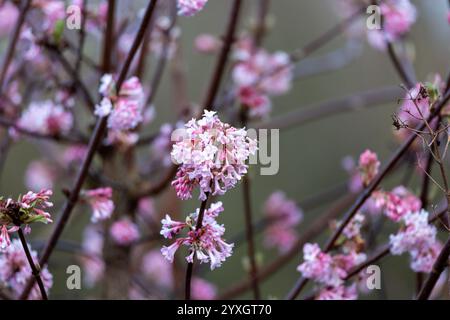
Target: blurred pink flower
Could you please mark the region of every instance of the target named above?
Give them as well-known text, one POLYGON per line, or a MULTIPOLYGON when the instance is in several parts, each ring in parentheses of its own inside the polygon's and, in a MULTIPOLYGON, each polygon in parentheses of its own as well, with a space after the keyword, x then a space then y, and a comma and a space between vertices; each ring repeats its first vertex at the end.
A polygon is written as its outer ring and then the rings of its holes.
POLYGON ((178 0, 178 15, 183 16, 192 16, 201 11, 206 4, 208 0, 178 0))
POLYGON ((192 299, 197 300, 213 300, 216 298, 217 294, 217 288, 211 283, 203 279, 196 277, 195 276, 192 280, 192 299))
POLYGON ((139 229, 138 229, 137 225, 127 218, 124 218, 115 222, 114 222, 110 228, 110 234, 115 243, 120 246, 126 246, 130 245, 134 242, 139 239, 140 235, 139 229))
POLYGON ((19 11, 15 5, 9 2, 3 1, 0 7, 0 37, 4 37, 12 32, 15 25, 18 17, 19 15, 19 11))
POLYGON ((360 156, 359 161, 359 169, 362 181, 365 186, 368 186, 378 173, 380 165, 377 155, 373 152, 369 150, 365 150, 360 156))
POLYGON ((112 214, 114 210, 115 206, 112 200, 112 196, 113 190, 109 187, 104 188, 99 188, 85 191, 81 194, 85 197, 85 199, 90 205, 92 209, 92 214, 91 221, 95 223, 95 222, 102 221, 109 218, 112 214))
POLYGON ((199 34, 195 39, 195 43, 194 45, 196 50, 201 53, 206 54, 210 54, 215 53, 220 49, 221 45, 221 41, 216 37, 210 34, 199 34))
POLYGON ((27 168, 25 174, 25 184, 27 188, 33 190, 52 189, 54 182, 57 177, 57 172, 55 167, 49 163, 45 161, 41 160, 35 160, 30 163, 27 168))
MULTIPOLYGON (((31 268, 28 261, 21 243, 18 239, 14 239, 11 244, 0 256, 0 281, 13 291, 16 296, 22 293, 32 272, 31 268)), ((40 275, 47 293, 53 285, 53 277, 46 266, 43 266, 40 271, 40 275)), ((34 300, 41 299, 41 294, 37 282, 31 291, 29 298, 34 300)), ((38 262, 38 256, 36 251, 30 249, 31 256, 37 265, 38 262)))
POLYGON ((269 247, 277 247, 280 252, 285 252, 291 249, 299 237, 295 228, 303 219, 303 214, 294 201, 288 199, 284 193, 280 191, 278 191, 271 194, 264 204, 264 213, 267 220, 267 226, 265 230, 264 239, 265 245, 269 247))

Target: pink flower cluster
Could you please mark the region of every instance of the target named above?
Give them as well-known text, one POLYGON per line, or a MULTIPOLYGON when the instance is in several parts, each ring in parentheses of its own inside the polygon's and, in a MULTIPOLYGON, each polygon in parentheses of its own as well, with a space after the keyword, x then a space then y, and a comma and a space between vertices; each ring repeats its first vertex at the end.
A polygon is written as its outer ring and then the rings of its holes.
POLYGON ((377 154, 369 150, 365 150, 360 156, 359 161, 359 169, 362 182, 364 186, 368 186, 378 173, 380 165, 380 163, 378 160, 377 154))
POLYGON ((0 36, 2 37, 8 35, 13 29, 17 19, 19 15, 19 11, 17 7, 13 4, 5 1, 1 3, 0 8, 0 36))
POLYGON ((257 151, 257 142, 249 137, 245 129, 237 129, 227 124, 221 122, 215 112, 205 111, 203 117, 199 120, 193 119, 186 124, 180 135, 179 141, 174 144, 171 154, 173 161, 180 165, 175 179, 172 183, 176 190, 178 197, 184 200, 191 198, 193 189, 198 185, 200 189, 200 199, 205 201, 207 192, 213 195, 222 195, 228 190, 234 187, 239 180, 247 173, 247 159, 257 151))
POLYGON ((102 77, 99 92, 102 94, 103 98, 99 105, 96 106, 95 113, 98 116, 103 117, 108 116, 108 128, 114 131, 126 131, 134 129, 143 119, 144 94, 143 89, 139 80, 137 77, 133 77, 125 81, 122 85, 119 94, 117 95, 115 82, 112 75, 107 74, 102 77))
POLYGON ((82 243, 83 255, 79 255, 78 258, 83 267, 84 274, 83 281, 87 287, 93 287, 97 283, 103 278, 105 269, 105 263, 103 259, 103 255, 104 237, 98 225, 88 225, 83 234, 83 241, 82 243))
POLYGON ((421 208, 421 203, 420 199, 410 192, 409 190, 402 186, 398 186, 391 191, 390 192, 380 191, 375 192, 372 196, 376 207, 382 209, 385 215, 390 219, 397 222, 403 217, 409 213, 419 211, 421 208))
POLYGON ((109 186, 105 188, 100 188, 89 190, 83 191, 82 195, 92 208, 92 214, 91 221, 95 223, 96 222, 105 220, 109 218, 112 214, 115 208, 114 203, 112 200, 112 190, 109 186))
MULTIPOLYGON (((303 277, 313 280, 321 285, 325 291, 323 291, 319 294, 319 298, 332 297, 336 299, 344 299, 349 289, 344 286, 344 279, 352 268, 366 260, 366 255, 355 251, 351 251, 344 253, 333 255, 321 251, 320 247, 316 244, 307 243, 303 248, 304 258, 304 262, 298 266, 297 270, 302 273, 303 277), (335 295, 331 295, 334 291, 335 295)), ((356 298, 356 295, 348 295, 348 296, 356 298)))
POLYGON ((436 238, 437 231, 435 226, 429 224, 428 219, 429 213, 422 209, 421 211, 411 212, 403 216, 401 221, 402 225, 398 233, 394 235, 390 235, 390 250, 393 255, 400 255, 406 252, 409 252, 411 259, 411 268, 416 272, 431 272, 433 264, 435 261, 441 249, 441 244, 436 238))
POLYGON ((117 245, 122 246, 128 246, 138 240, 140 236, 140 232, 137 225, 127 218, 123 218, 113 223, 110 228, 110 234, 113 240, 117 245))
POLYGON ((178 11, 178 15, 183 16, 192 16, 202 10, 208 1, 209 0, 179 0, 177 1, 178 11))
POLYGON ((280 252, 285 252, 291 249, 299 237, 295 228, 301 221, 303 218, 303 214, 294 201, 288 199, 284 193, 280 191, 272 193, 266 201, 264 207, 265 219, 266 217, 268 225, 265 230, 265 244, 269 247, 277 247, 280 252))
POLYGON ((195 256, 201 263, 210 263, 211 270, 221 266, 226 259, 231 256, 234 245, 226 243, 222 238, 225 232, 224 226, 217 223, 216 219, 220 213, 224 210, 221 202, 211 204, 209 209, 205 209, 202 227, 196 231, 197 217, 198 219, 199 209, 194 213, 192 213, 187 217, 185 222, 173 221, 168 214, 162 221, 162 229, 160 233, 166 238, 170 239, 186 228, 188 236, 177 238, 173 244, 167 247, 165 245, 161 250, 162 254, 168 261, 173 262, 175 252, 183 245, 189 247, 189 255, 185 258, 188 262, 192 263, 195 256))
POLYGON ((271 109, 271 102, 269 96, 283 94, 290 90, 293 76, 292 71, 292 66, 289 55, 283 52, 278 52, 271 54, 260 48, 255 48, 249 40, 244 38, 238 45, 235 51, 235 55, 236 63, 232 72, 232 76, 238 97, 241 103, 249 108, 251 117, 262 117, 267 115, 271 109))
MULTIPOLYGON (((19 295, 23 291, 32 272, 31 268, 28 261, 21 243, 18 239, 14 239, 11 244, 0 256, 0 278, 1 282, 7 285, 11 289, 15 296, 19 295)), ((40 271, 40 275, 47 293, 53 285, 53 277, 45 265, 40 271)), ((29 296, 29 299, 41 299, 41 294, 37 284, 35 284, 29 296)), ((30 250, 31 255, 35 263, 38 263, 38 257, 36 251, 30 250)))
POLYGON ((416 21, 417 17, 417 11, 415 6, 408 0, 383 0, 380 6, 384 21, 383 30, 368 30, 368 39, 370 44, 375 48, 381 50, 385 50, 386 46, 386 41, 393 42, 399 39, 408 32, 416 21))
POLYGON ((57 135, 69 133, 73 125, 73 119, 72 114, 60 105, 56 105, 52 101, 48 100, 47 101, 37 102, 32 102, 17 121, 17 127, 25 130, 48 135, 57 135))

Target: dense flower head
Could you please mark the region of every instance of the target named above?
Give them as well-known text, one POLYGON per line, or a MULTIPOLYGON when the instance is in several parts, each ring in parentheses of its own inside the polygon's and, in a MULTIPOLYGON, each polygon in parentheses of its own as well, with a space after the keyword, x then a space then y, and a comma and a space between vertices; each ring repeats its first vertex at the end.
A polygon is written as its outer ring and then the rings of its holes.
POLYGON ((435 226, 429 224, 428 219, 429 213, 422 209, 421 211, 411 212, 402 217, 402 225, 398 233, 394 235, 390 235, 390 252, 395 255, 400 255, 406 252, 409 252, 411 256, 411 268, 417 272, 430 272, 433 264, 439 253, 441 245, 436 238, 437 230, 435 226))
POLYGON ((409 32, 412 26, 416 22, 417 16, 417 11, 415 6, 408 0, 385 0, 380 4, 381 13, 383 16, 383 30, 368 30, 368 39, 370 44, 375 48, 381 50, 386 50, 386 41, 393 42, 399 39, 407 33, 409 32))
POLYGON ((215 112, 206 111, 200 120, 193 119, 186 124, 182 136, 173 146, 171 154, 173 161, 180 165, 175 179, 172 183, 176 190, 178 197, 184 200, 191 198, 193 189, 198 185, 200 189, 200 199, 205 201, 207 192, 213 195, 222 195, 228 190, 234 187, 237 183, 247 172, 246 160, 257 151, 257 142, 249 137, 245 129, 237 129, 220 121, 215 112))
POLYGON ((293 76, 292 69, 293 69, 289 55, 283 52, 276 52, 272 54, 260 48, 254 48, 250 41, 244 37, 238 44, 235 50, 235 55, 236 63, 232 72, 232 76, 236 90, 237 95, 241 102, 249 108, 250 112, 250 116, 266 116, 270 110, 270 100, 269 96, 283 94, 290 90, 293 76))
POLYGON ((322 252, 320 248, 317 244, 313 244, 307 243, 303 248, 304 258, 304 262, 298 266, 297 270, 302 273, 303 277, 310 279, 312 279, 317 282, 328 287, 338 287, 342 285, 344 279, 349 271, 355 266, 363 262, 366 258, 365 254, 352 251, 347 253, 337 254, 333 256, 328 253, 322 252))
POLYGON ((26 110, 22 114, 17 123, 18 127, 25 130, 42 134, 54 135, 65 134, 69 133, 73 125, 73 119, 72 114, 60 105, 54 104, 51 100, 39 102, 32 102, 26 110))
POLYGON ((372 198, 375 202, 375 204, 378 208, 382 209, 385 215, 390 219, 397 222, 403 217, 407 214, 412 212, 416 212, 420 210, 422 205, 420 199, 403 186, 399 186, 390 191, 391 192, 379 191, 375 192, 372 196, 372 198))
POLYGON ((140 236, 140 232, 137 225, 127 218, 123 218, 113 223, 110 228, 110 233, 111 237, 116 244, 122 246, 128 246, 138 240, 140 236))
POLYGON ((288 199, 284 193, 280 191, 278 191, 271 194, 269 198, 265 201, 264 210, 265 215, 268 224, 265 230, 265 244, 269 247, 277 247, 279 251, 284 252, 290 250, 298 238, 298 234, 295 228, 301 221, 303 218, 303 214, 294 201, 288 199))
POLYGON ((359 161, 359 169, 362 181, 365 186, 368 186, 378 173, 380 165, 380 163, 378 160, 377 154, 369 150, 365 150, 360 156, 359 161))
POLYGON ((125 131, 133 129, 143 120, 144 94, 142 86, 138 78, 136 77, 131 77, 123 83, 118 95, 115 81, 112 75, 106 74, 101 78, 101 82, 99 90, 103 98, 99 105, 96 105, 95 114, 101 117, 109 116, 108 119, 108 128, 112 130, 121 131, 125 131))
POLYGON ((208 1, 209 0, 179 0, 177 1, 178 11, 178 15, 183 16, 192 16, 202 10, 208 1))
MULTIPOLYGON (((14 239, 9 247, 4 252, 0 254, 0 280, 7 288, 11 289, 16 296, 22 293, 32 273, 32 271, 21 243, 18 239, 14 239)), ((40 275, 44 285, 45 290, 48 292, 53 284, 53 277, 46 266, 40 270, 40 275)), ((36 283, 30 293, 29 299, 41 299, 41 294, 37 283, 36 283)), ((36 251, 30 250, 31 255, 35 263, 38 263, 38 257, 36 251)))
POLYGON ((178 237, 173 244, 169 246, 164 246, 161 250, 162 254, 168 261, 173 262, 175 252, 183 245, 189 247, 189 255, 185 258, 189 262, 193 262, 194 256, 202 263, 210 263, 211 270, 221 266, 226 259, 231 256, 234 245, 226 243, 222 238, 225 232, 224 226, 217 223, 216 219, 220 213, 224 210, 221 202, 211 204, 210 208, 205 210, 201 229, 196 230, 197 219, 199 214, 199 208, 195 213, 191 213, 186 219, 185 222, 175 221, 168 215, 161 221, 162 225, 161 235, 168 239, 172 238, 183 230, 187 231, 186 237, 178 237))
POLYGON ((112 214, 115 208, 114 203, 112 199, 113 190, 109 187, 104 188, 99 188, 95 189, 87 190, 82 193, 86 200, 92 208, 92 214, 91 221, 95 223, 95 222, 102 221, 109 218, 112 214))

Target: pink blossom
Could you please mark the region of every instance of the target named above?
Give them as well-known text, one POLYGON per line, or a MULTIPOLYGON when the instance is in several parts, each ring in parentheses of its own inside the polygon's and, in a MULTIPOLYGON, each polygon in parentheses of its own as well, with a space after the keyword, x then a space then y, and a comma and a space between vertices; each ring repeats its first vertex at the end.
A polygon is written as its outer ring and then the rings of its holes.
MULTIPOLYGON (((21 243, 18 239, 14 239, 6 249, 0 256, 0 279, 7 287, 11 289, 16 296, 20 294, 24 289, 32 272, 31 268, 28 261, 21 243)), ((45 266, 40 269, 40 275, 44 285, 45 290, 48 292, 53 284, 53 278, 47 267, 45 266)), ((41 299, 41 294, 37 284, 35 284, 28 298, 34 300, 41 299)), ((36 265, 38 262, 38 257, 36 251, 30 249, 31 255, 36 265)))
POLYGON ((373 152, 369 150, 367 150, 361 154, 359 160, 359 169, 362 181, 365 186, 368 186, 373 179, 375 178, 378 173, 380 165, 377 155, 373 152))
POLYGON ((187 237, 180 237, 175 240, 171 246, 164 246, 161 250, 163 255, 168 261, 173 262, 175 252, 183 245, 189 247, 189 255, 185 258, 189 262, 193 262, 194 256, 202 263, 210 263, 211 270, 221 266, 226 259, 231 256, 234 245, 226 243, 222 238, 224 234, 225 230, 224 226, 217 223, 216 219, 223 210, 222 202, 212 203, 209 209, 205 210, 202 226, 199 230, 196 230, 196 226, 199 209, 194 213, 192 213, 187 217, 185 222, 174 221, 168 215, 161 221, 163 226, 160 233, 166 238, 170 239, 185 229, 187 232, 187 237))
POLYGON ((152 155, 156 161, 160 161, 166 167, 172 164, 170 153, 174 144, 171 140, 171 135, 175 128, 172 124, 166 123, 161 126, 159 132, 157 136, 154 140, 151 146, 152 155))
POLYGON ((303 214, 294 201, 288 199, 284 193, 280 191, 278 191, 271 194, 269 198, 265 201, 264 210, 265 216, 268 222, 268 226, 265 230, 265 244, 269 247, 277 247, 280 252, 285 252, 291 249, 299 237, 295 228, 301 221, 303 218, 303 214))
POLYGON ((192 16, 201 11, 206 4, 208 0, 178 0, 178 15, 183 16, 192 16))
POLYGON ((18 231, 19 227, 15 226, 9 228, 5 225, 2 225, 1 229, 0 238, 0 249, 3 251, 8 247, 10 246, 11 242, 10 238, 9 233, 12 233, 18 231))
POLYGON ((428 223, 428 212, 424 210, 415 212, 411 212, 403 216, 401 220, 403 224, 398 233, 394 235, 390 235, 390 250, 393 255, 400 255, 406 252, 409 252, 411 256, 411 268, 417 272, 430 272, 433 264, 439 252, 440 246, 436 237, 437 232, 436 227, 428 223))
POLYGON ((81 164, 85 157, 87 152, 87 147, 84 145, 71 145, 64 150, 61 161, 64 166, 66 167, 70 167, 72 165, 81 164))
POLYGON ((389 237, 390 248, 392 255, 400 255, 406 252, 409 252, 411 257, 411 268, 417 272, 431 272, 432 266, 440 251, 441 245, 436 238, 437 231, 435 226, 428 223, 428 212, 423 210, 415 212, 411 212, 405 215, 401 220, 403 224, 398 233, 389 237))
POLYGON ((102 233, 96 225, 89 225, 84 231, 83 235, 83 239, 82 246, 84 255, 79 255, 78 258, 83 267, 84 274, 83 281, 88 287, 92 287, 102 279, 104 274, 105 268, 105 264, 102 258, 104 241, 102 233))
POLYGON ((144 219, 146 221, 151 221, 155 219, 156 215, 155 200, 151 197, 144 197, 146 198, 141 198, 138 203, 138 215, 144 219))
POLYGON ((377 206, 383 209, 385 215, 390 219, 397 222, 404 216, 409 213, 419 211, 421 208, 421 202, 419 198, 414 195, 403 186, 398 186, 390 192, 386 192, 380 191, 373 194, 372 198, 374 198, 377 206))
POLYGON ((343 235, 349 239, 353 239, 362 237, 361 236, 361 229, 363 224, 365 220, 365 216, 360 213, 357 213, 350 221, 344 229, 343 231, 343 235))
POLYGON ((143 256, 141 268, 144 275, 150 280, 154 282, 163 289, 171 289, 174 283, 173 272, 171 264, 162 256, 160 250, 152 250, 147 253, 143 256))
POLYGON ((356 300, 358 296, 357 290, 355 284, 354 284, 348 287, 341 285, 337 287, 327 287, 321 290, 315 299, 318 300, 356 300))
POLYGON ((209 54, 217 52, 220 48, 221 44, 221 41, 214 36, 210 34, 201 34, 195 38, 195 49, 199 52, 205 54, 209 54))
POLYGON ((347 172, 350 176, 348 184, 348 187, 351 193, 356 193, 362 190, 363 186, 360 173, 355 163, 355 160, 350 156, 346 156, 346 157, 342 159, 342 166, 347 172))
POLYGON ((115 208, 114 204, 112 200, 112 190, 109 186, 105 188, 101 188, 84 191, 83 194, 86 200, 90 205, 92 209, 92 214, 91 221, 95 223, 95 222, 102 221, 109 218, 112 214, 115 208))
POLYGON ((45 161, 35 160, 37 161, 33 161, 29 164, 25 173, 25 183, 28 188, 33 190, 52 189, 53 187, 54 181, 57 177, 57 173, 54 166, 45 161))
POLYGON ((44 19, 42 22, 43 28, 49 32, 53 32, 56 23, 61 20, 64 20, 66 16, 65 7, 65 2, 60 0, 35 0, 34 3, 35 6, 40 8, 44 14, 44 19))
POLYGON ((233 80, 239 97, 241 102, 250 108, 250 113, 255 116, 262 116, 267 115, 270 110, 270 103, 269 96, 274 95, 280 95, 285 93, 291 88, 292 76, 292 66, 289 56, 283 52, 278 52, 271 54, 262 49, 256 48, 244 37, 238 44, 234 55, 237 61, 233 69, 232 74, 233 80))
POLYGON ((391 42, 396 41, 409 32, 412 26, 416 22, 417 16, 417 11, 415 6, 408 0, 384 0, 380 6, 384 21, 383 24, 383 30, 369 30, 368 35, 369 43, 375 48, 381 50, 386 50, 386 41, 391 42))
POLYGON ((140 236, 140 233, 137 225, 127 218, 124 218, 115 222, 114 222, 110 228, 110 234, 112 238, 117 245, 123 246, 127 246, 138 240, 140 236))
POLYGON ((304 262, 298 266, 297 270, 302 273, 303 277, 311 279, 326 286, 335 287, 339 287, 342 283, 348 272, 355 266, 365 261, 366 255, 362 253, 357 253, 353 251, 347 253, 339 254, 332 256, 329 254, 321 251, 320 247, 316 244, 311 244, 307 243, 303 248, 304 258, 304 262))
POLYGON ((96 106, 95 114, 101 117, 105 117, 109 115, 108 122, 108 128, 117 131, 124 131, 134 129, 143 120, 142 111, 143 113, 144 95, 143 89, 139 80, 137 77, 132 77, 124 82, 121 87, 119 94, 116 93, 116 85, 112 75, 106 74, 101 79, 101 83, 99 91, 103 96, 103 98, 100 104, 96 106))
POLYGON ((28 223, 37 221, 47 223, 52 223, 51 214, 45 210, 52 207, 54 203, 50 202, 50 197, 53 193, 52 190, 42 189, 39 193, 35 193, 31 191, 27 192, 24 196, 20 197, 18 203, 22 209, 30 216, 22 222, 28 224, 28 223))
POLYGON ((192 299, 197 300, 213 300, 216 298, 217 294, 217 288, 211 283, 203 279, 196 277, 195 276, 192 280, 191 288, 192 294, 192 299))
POLYGON ((204 200, 208 191, 213 195, 222 195, 228 190, 234 187, 247 171, 246 160, 257 151, 257 142, 249 137, 245 129, 237 129, 220 121, 215 112, 205 111, 202 119, 198 120, 193 119, 186 124, 181 139, 173 145, 171 155, 174 162, 180 165, 175 179, 172 183, 176 190, 178 197, 184 200, 191 198, 194 187, 199 186, 200 190, 200 199, 204 200))
POLYGON ((11 33, 14 27, 18 17, 19 13, 19 11, 15 5, 9 2, 4 1, 0 7, 0 37, 3 37, 11 33))
POLYGON ((69 133, 73 125, 73 118, 71 113, 67 111, 60 105, 56 105, 48 100, 41 102, 32 102, 27 109, 23 112, 21 117, 17 122, 17 126, 22 129, 42 134, 54 135, 65 134, 69 133))

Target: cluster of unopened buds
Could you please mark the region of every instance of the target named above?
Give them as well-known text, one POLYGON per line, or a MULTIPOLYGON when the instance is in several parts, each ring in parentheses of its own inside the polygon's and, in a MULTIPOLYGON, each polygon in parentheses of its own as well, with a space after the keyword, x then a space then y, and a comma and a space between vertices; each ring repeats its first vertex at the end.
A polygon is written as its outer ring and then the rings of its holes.
POLYGON ((3 250, 11 244, 9 233, 15 232, 23 225, 25 225, 25 232, 27 233, 31 232, 30 224, 38 222, 45 223, 45 224, 53 222, 50 213, 45 210, 53 206, 53 202, 50 202, 51 190, 43 190, 37 193, 35 193, 30 191, 24 195, 19 197, 17 201, 10 199, 0 199, 0 222, 1 226, 0 245, 3 250))

